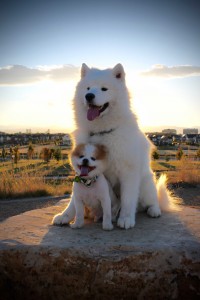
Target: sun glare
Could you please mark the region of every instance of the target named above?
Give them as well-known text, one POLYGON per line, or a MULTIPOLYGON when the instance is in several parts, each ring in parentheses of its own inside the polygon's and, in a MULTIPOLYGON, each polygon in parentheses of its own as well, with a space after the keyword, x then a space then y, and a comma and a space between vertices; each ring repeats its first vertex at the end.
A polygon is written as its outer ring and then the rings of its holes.
POLYGON ((180 107, 183 107, 184 103, 180 104, 182 100, 175 89, 168 90, 168 82, 157 78, 150 78, 139 76, 132 76, 132 78, 128 77, 127 83, 130 93, 132 97, 131 102, 132 108, 138 117, 139 122, 141 126, 145 128, 155 126, 155 127, 168 124, 172 126, 175 124, 180 124, 180 125, 184 123, 183 117, 180 113, 180 107))

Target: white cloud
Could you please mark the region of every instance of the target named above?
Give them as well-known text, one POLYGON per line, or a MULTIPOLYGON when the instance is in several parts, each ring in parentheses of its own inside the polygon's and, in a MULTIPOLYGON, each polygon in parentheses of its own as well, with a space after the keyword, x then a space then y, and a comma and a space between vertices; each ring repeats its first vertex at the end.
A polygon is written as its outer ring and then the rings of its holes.
POLYGON ((140 73, 140 75, 148 77, 157 77, 173 79, 174 78, 181 78, 195 76, 200 76, 200 67, 198 66, 185 65, 181 66, 171 66, 169 67, 164 65, 158 64, 156 64, 149 70, 144 71, 140 73))
POLYGON ((79 73, 79 68, 72 65, 65 65, 43 66, 39 66, 34 68, 30 68, 22 65, 10 65, 12 66, 7 66, 0 68, 0 85, 20 85, 31 84, 39 82, 44 80, 61 81, 66 81, 66 80, 75 78, 79 73))

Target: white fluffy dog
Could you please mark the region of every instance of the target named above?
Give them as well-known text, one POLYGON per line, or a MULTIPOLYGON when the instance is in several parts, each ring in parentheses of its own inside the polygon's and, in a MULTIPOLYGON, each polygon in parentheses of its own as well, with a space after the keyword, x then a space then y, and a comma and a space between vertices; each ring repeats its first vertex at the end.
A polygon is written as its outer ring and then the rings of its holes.
MULTIPOLYGON (((76 119, 77 129, 74 137, 76 144, 83 143, 99 143, 105 145, 108 150, 108 162, 106 170, 104 174, 111 184, 116 194, 120 196, 121 206, 120 215, 118 219, 118 226, 126 229, 134 227, 136 210, 139 202, 140 206, 147 210, 147 214, 152 217, 159 217, 163 203, 168 203, 169 199, 165 184, 165 178, 163 175, 156 184, 152 170, 150 167, 150 155, 151 145, 138 126, 136 117, 131 110, 128 91, 125 82, 125 75, 124 70, 121 64, 116 65, 113 69, 102 70, 90 68, 85 64, 82 64, 81 79, 77 86, 74 101, 75 121, 76 119)), ((74 204, 72 200, 66 213, 71 213, 74 209, 74 204)))
POLYGON ((75 207, 75 215, 73 211, 69 214, 68 209, 54 217, 53 223, 58 225, 68 223, 75 218, 75 222, 71 224, 71 228, 81 228, 84 224, 84 205, 91 210, 90 215, 92 214, 96 220, 100 219, 103 215, 103 222, 102 226, 104 230, 113 230, 111 211, 111 201, 112 203, 112 215, 116 217, 119 210, 119 203, 109 183, 103 174, 106 168, 107 149, 102 145, 83 144, 79 144, 73 151, 71 154, 71 163, 77 175, 73 184, 73 188, 72 201, 75 207))

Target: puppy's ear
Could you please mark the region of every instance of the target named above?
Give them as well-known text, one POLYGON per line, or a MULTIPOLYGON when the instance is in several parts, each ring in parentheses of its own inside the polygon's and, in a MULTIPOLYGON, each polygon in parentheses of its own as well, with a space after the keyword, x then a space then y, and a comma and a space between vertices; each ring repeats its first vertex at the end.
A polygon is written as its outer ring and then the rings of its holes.
POLYGON ((114 74, 115 78, 120 79, 124 79, 125 77, 125 73, 122 65, 121 64, 117 64, 113 69, 113 76, 114 74))
POLYGON ((81 78, 85 77, 88 72, 89 72, 90 68, 84 63, 82 64, 81 73, 81 78))
POLYGON ((78 145, 71 151, 70 156, 77 156, 78 157, 83 154, 85 146, 85 144, 80 144, 78 145))
POLYGON ((105 159, 107 155, 108 150, 107 149, 104 145, 98 144, 96 146, 96 159, 101 160, 105 159))

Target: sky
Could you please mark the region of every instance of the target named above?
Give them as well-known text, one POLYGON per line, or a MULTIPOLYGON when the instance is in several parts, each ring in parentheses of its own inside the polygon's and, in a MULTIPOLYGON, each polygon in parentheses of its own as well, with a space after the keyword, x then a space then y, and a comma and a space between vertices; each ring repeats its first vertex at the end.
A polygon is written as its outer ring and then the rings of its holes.
POLYGON ((74 125, 72 106, 72 101, 76 85, 80 78, 80 70, 82 63, 86 63, 89 67, 96 67, 101 69, 112 68, 118 63, 123 64, 126 74, 126 80, 131 96, 131 104, 138 117, 141 128, 145 131, 155 130, 159 128, 187 128, 200 127, 200 0, 170 0, 166 1, 146 0, 86 0, 82 1, 46 0, 0 1, 0 131, 11 132, 25 132, 27 128, 35 132, 44 132, 48 129, 52 132, 72 132, 74 125))

